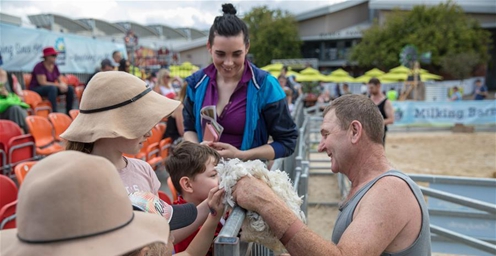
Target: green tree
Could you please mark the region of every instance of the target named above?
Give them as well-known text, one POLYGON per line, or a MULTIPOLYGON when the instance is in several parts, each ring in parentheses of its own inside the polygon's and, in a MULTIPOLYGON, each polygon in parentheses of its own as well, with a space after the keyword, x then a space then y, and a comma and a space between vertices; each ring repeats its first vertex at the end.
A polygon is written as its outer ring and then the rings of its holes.
POLYGON ((300 48, 302 43, 299 36, 297 22, 294 17, 289 12, 278 9, 272 11, 266 6, 254 8, 248 13, 243 18, 249 28, 250 38, 250 51, 254 56, 254 62, 259 66, 269 65, 272 59, 277 59, 300 58, 301 54, 300 48))
POLYGON ((361 66, 370 67, 374 66, 384 69, 388 69, 399 65, 399 54, 404 46, 410 44, 415 45, 419 53, 431 51, 432 55, 431 64, 435 69, 440 70, 442 62, 447 63, 446 59, 467 52, 472 52, 480 64, 485 63, 489 58, 489 47, 492 43, 489 31, 482 29, 476 20, 467 16, 460 7, 451 1, 430 7, 423 5, 416 6, 409 12, 394 10, 387 16, 382 25, 376 20, 372 26, 363 33, 362 41, 353 48, 350 59, 357 62, 361 66))

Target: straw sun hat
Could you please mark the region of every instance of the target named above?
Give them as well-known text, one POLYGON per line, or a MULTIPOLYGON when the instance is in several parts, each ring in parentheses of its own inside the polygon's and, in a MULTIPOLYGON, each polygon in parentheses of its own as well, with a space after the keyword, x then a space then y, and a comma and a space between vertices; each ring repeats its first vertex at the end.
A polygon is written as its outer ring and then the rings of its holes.
POLYGON ((114 71, 98 72, 88 84, 82 96, 80 107, 80 113, 65 132, 60 137, 70 141, 90 143, 102 138, 112 138, 123 137, 127 139, 136 139, 144 135, 148 132, 163 118, 170 115, 179 105, 179 101, 169 99, 155 92, 151 88, 147 88, 145 82, 134 76, 125 72, 114 71))
MULTIPOLYGON (((34 165, 20 188, 17 209, 17 229, 9 229, 0 231, 0 255, 119 255, 136 250, 154 242, 167 244, 169 233, 168 219, 190 224, 197 217, 184 214, 183 208, 174 208, 172 217, 155 214, 134 211, 123 184, 113 164, 104 158, 74 151, 64 151, 47 157, 34 165)), ((172 213, 171 209, 163 211, 172 213)), ((165 204, 165 208, 171 207, 165 204)))

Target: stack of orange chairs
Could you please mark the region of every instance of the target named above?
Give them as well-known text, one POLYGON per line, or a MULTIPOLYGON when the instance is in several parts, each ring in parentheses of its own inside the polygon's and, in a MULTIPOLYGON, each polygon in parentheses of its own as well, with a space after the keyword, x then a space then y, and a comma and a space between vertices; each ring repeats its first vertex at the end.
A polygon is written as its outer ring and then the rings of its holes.
POLYGON ((48 117, 49 120, 52 124, 54 128, 55 141, 56 140, 60 142, 63 140, 60 136, 70 125, 72 123, 72 119, 67 115, 63 113, 50 113, 48 117))
POLYGON ((29 105, 30 105, 30 110, 27 111, 31 115, 35 115, 42 116, 46 118, 48 117, 48 116, 52 111, 52 107, 49 101, 43 100, 41 96, 37 93, 35 91, 27 90, 23 90, 24 101, 29 105))
POLYGON ((26 122, 29 128, 29 129, 35 140, 36 149, 36 153, 39 155, 45 156, 64 150, 63 146, 60 145, 56 140, 54 134, 54 129, 52 125, 47 118, 39 116, 26 116, 26 122))

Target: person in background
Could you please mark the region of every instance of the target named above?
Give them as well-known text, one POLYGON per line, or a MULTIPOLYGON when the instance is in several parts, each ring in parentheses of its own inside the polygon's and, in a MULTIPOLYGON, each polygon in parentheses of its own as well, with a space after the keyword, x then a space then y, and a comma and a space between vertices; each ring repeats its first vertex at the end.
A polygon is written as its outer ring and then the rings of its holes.
POLYGON ((488 93, 488 88, 484 85, 483 85, 481 80, 479 79, 478 78, 475 82, 476 87, 475 89, 474 100, 483 100, 487 97, 488 93))
POLYGON ((63 82, 63 78, 56 64, 56 61, 58 53, 53 47, 47 47, 43 49, 43 61, 36 64, 32 72, 32 77, 29 89, 36 92, 43 97, 47 97, 51 104, 53 112, 58 112, 57 103, 57 95, 66 95, 66 115, 73 108, 74 92, 74 88, 63 82))
POLYGON ((177 98, 176 97, 176 92, 174 88, 173 88, 171 84, 171 80, 170 71, 166 69, 160 69, 157 75, 157 82, 154 91, 162 95, 171 99, 177 98))
POLYGON ((453 92, 451 97, 450 100, 451 101, 460 101, 462 100, 462 96, 457 86, 454 86, 453 88, 453 92))
POLYGON ((118 71, 127 72, 125 73, 130 73, 130 69, 131 65, 129 61, 125 59, 121 59, 119 63, 118 71))
POLYGON ((286 77, 286 82, 285 86, 291 89, 292 93, 292 98, 291 102, 294 103, 301 93, 301 86, 297 83, 294 80, 294 76, 292 76, 288 75, 288 68, 287 66, 283 66, 280 75, 284 75, 282 76, 286 77))
POLYGON ((26 110, 30 106, 23 101, 22 87, 18 82, 15 76, 7 72, 1 68, 3 61, 1 54, 0 56, 0 119, 10 120, 16 123, 25 133, 29 133, 26 123, 25 119, 28 115, 26 110))
POLYGON ((287 105, 286 96, 275 77, 251 64, 246 57, 250 47, 249 34, 247 26, 243 21, 236 16, 236 10, 232 4, 223 4, 222 8, 224 15, 216 17, 210 29, 207 47, 214 63, 186 78, 187 90, 183 113, 185 130, 184 139, 195 143, 203 142, 203 131, 200 110, 207 106, 216 106, 217 121, 224 129, 218 142, 204 142, 218 151, 222 157, 231 158, 238 158, 243 160, 262 159, 269 160, 289 156, 294 152, 298 135, 298 131, 296 125, 292 119, 287 105), (274 140, 268 144, 269 136, 274 140))
POLYGON ((349 85, 346 83, 344 83, 343 86, 343 90, 342 95, 351 94, 352 94, 349 89, 349 85))
POLYGON ((392 101, 396 101, 398 98, 398 91, 397 91, 392 87, 388 90, 387 95, 388 100, 392 101))
POLYGON ((119 64, 120 66, 120 62, 122 59, 122 55, 120 51, 117 50, 112 53, 112 58, 114 69, 114 70, 118 70, 119 64))
POLYGON ((333 256, 364 255, 405 255, 426 256, 431 255, 431 241, 429 211, 420 188, 408 175, 394 169, 386 157, 383 144, 383 119, 376 106, 370 99, 362 95, 351 94, 337 98, 324 110, 322 123, 320 129, 322 136, 318 150, 327 154, 331 160, 331 172, 344 174, 351 182, 351 187, 346 199, 340 203, 339 214, 332 235, 332 242, 319 236, 298 219, 285 203, 262 181, 250 176, 241 178, 233 189, 233 196, 237 204, 246 209, 259 213, 275 236, 279 239, 291 255, 333 256))
POLYGON ((387 129, 387 125, 393 124, 395 116, 394 113, 394 109, 391 103, 381 90, 381 84, 379 79, 375 78, 371 78, 368 83, 370 98, 377 106, 384 119, 383 124, 384 122, 384 130, 383 145, 385 145, 385 141, 387 129))
MULTIPOLYGON (((163 136, 163 139, 167 138, 171 138, 172 142, 171 148, 174 149, 176 145, 183 141, 184 130, 183 117, 183 104, 180 104, 176 110, 167 118, 167 122, 166 129, 163 136)), ((178 96, 175 99, 184 102, 186 91, 186 85, 184 85, 179 92, 178 96)))
POLYGON ((116 68, 113 66, 113 62, 109 59, 106 58, 101 61, 100 70, 97 71, 91 75, 90 76, 87 81, 86 84, 87 85, 93 77, 93 76, 99 72, 113 71, 116 68))

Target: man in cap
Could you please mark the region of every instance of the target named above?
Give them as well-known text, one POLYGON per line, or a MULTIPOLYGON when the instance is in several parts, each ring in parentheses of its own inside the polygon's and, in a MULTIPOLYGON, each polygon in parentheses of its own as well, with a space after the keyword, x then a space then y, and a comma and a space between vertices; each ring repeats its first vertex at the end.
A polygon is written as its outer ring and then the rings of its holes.
POLYGON ((105 72, 106 71, 113 71, 115 68, 113 63, 110 59, 106 58, 101 61, 101 66, 99 71, 97 71, 91 75, 90 76, 85 84, 88 84, 91 79, 92 79, 94 75, 101 71, 105 72))

